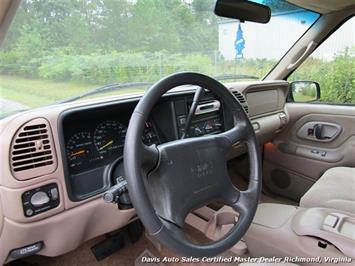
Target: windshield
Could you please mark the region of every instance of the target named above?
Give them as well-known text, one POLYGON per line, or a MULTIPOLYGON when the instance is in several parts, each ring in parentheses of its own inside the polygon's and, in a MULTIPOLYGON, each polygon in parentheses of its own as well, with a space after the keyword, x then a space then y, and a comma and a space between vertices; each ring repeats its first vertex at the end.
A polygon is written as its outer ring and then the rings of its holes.
MULTIPOLYGON (((118 91, 110 90, 109 94, 131 93, 147 89, 148 85, 171 73, 182 71, 197 71, 224 81, 231 81, 243 79, 254 80, 261 79, 287 51, 292 45, 312 24, 318 18, 319 14, 304 10, 283 1, 273 0, 265 0, 255 1, 271 6, 273 16, 268 24, 241 23, 237 20, 223 19, 213 15, 214 0, 24 0, 19 8, 0 52, 0 67, 1 113, 8 112, 41 106, 82 94, 97 87, 112 83, 133 84, 118 91)), ((96 94, 90 93, 90 97, 102 96, 104 91, 96 94)))

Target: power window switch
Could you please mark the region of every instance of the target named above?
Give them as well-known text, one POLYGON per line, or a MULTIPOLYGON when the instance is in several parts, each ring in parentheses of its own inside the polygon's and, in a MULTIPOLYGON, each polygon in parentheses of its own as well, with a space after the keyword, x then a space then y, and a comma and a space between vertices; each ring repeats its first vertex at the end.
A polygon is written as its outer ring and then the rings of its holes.
POLYGON ((59 197, 58 193, 58 189, 56 188, 52 188, 50 191, 51 197, 53 201, 58 199, 58 195, 59 197))
POLYGON ((339 219, 337 216, 332 215, 328 215, 328 217, 327 215, 323 223, 323 224, 330 227, 335 228, 339 219))
POLYGON ((313 136, 314 134, 314 128, 308 128, 307 131, 307 135, 309 136, 313 136))

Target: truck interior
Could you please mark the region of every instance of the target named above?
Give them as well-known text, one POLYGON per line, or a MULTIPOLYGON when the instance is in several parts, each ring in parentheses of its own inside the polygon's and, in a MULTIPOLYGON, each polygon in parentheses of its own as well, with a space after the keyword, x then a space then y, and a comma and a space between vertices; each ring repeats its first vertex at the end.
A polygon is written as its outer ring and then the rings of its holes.
MULTIPOLYGON (((198 1, 125 1, 79 1, 1 0, 0 5, 0 94, 1 98, 0 141, 0 265, 179 265, 183 262, 188 265, 252 265, 277 261, 286 265, 353 265, 355 258, 355 22, 355 2, 351 0, 304 0, 246 1, 218 0, 203 11, 209 19, 201 19, 206 27, 213 24, 214 41, 219 52, 205 62, 202 54, 180 57, 181 49, 175 55, 168 47, 187 41, 186 52, 194 45, 207 47, 209 40, 195 44, 193 35, 207 36, 201 29, 194 31, 198 1), (143 63, 130 79, 121 82, 122 71, 113 79, 106 79, 96 87, 86 85, 75 93, 67 94, 63 79, 46 84, 37 95, 42 79, 46 82, 62 72, 69 73, 74 62, 60 69, 57 63, 72 60, 85 67, 93 57, 106 53, 107 45, 99 49, 83 37, 88 31, 81 31, 74 12, 67 16, 70 4, 76 10, 87 4, 91 9, 93 33, 108 39, 129 28, 129 38, 120 37, 119 48, 127 40, 126 50, 116 51, 101 57, 90 66, 94 74, 103 70, 98 65, 112 59, 120 70, 120 64, 136 65, 143 63), (182 31, 186 39, 167 41, 173 34, 162 25, 147 27, 169 19, 180 11, 179 16, 190 14, 184 25, 175 25, 174 32, 182 31), (117 28, 97 27, 97 21, 108 23, 101 11, 108 7, 121 4, 130 11, 109 17, 117 28), (54 41, 46 43, 53 48, 45 50, 43 43, 54 35, 60 40, 78 40, 78 48, 54 48, 54 41), (150 6, 177 5, 158 17, 138 20, 137 15, 151 12, 150 6), (162 50, 158 57, 161 66, 149 78, 139 79, 139 74, 152 69, 147 63, 162 50), (72 35, 64 34, 53 19, 60 16, 70 21, 62 27, 73 27, 72 35), (248 62, 265 66, 266 71, 242 73, 248 62), (61 86, 63 93, 49 103, 42 101, 41 94, 60 92, 61 86), (216 62, 228 57, 229 50, 233 60, 224 59, 224 68, 207 68, 207 62, 216 62), (252 49, 262 57, 276 59, 249 59, 252 49), (284 17, 290 14, 292 24, 282 26, 284 17), (80 48, 88 45, 92 52, 84 54, 80 48), (274 39, 275 46, 269 48, 269 39, 274 39), (15 86, 19 81, 23 82, 21 91, 15 86), (331 46, 335 53, 324 52, 331 46), (123 53, 127 60, 117 60, 123 53), (53 31, 40 31, 46 27, 53 31), (34 98, 37 105, 30 105, 34 98)), ((75 76, 87 78, 89 74, 77 71, 75 76)))

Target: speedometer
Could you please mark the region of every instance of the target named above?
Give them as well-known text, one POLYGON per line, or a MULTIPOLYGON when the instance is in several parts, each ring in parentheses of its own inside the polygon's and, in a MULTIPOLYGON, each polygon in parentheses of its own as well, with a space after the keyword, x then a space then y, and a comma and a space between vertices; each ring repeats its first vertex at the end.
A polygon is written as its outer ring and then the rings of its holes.
POLYGON ((125 137, 127 130, 126 126, 116 121, 111 120, 107 120, 99 124, 96 128, 94 134, 94 141, 97 151, 103 156, 117 154, 123 150, 124 143, 125 137))

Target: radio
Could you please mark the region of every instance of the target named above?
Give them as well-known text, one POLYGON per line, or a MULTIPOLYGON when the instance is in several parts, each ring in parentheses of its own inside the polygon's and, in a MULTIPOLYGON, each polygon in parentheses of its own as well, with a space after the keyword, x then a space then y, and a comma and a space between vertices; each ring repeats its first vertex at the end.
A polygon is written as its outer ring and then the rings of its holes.
MULTIPOLYGON (((203 101, 198 105, 195 112, 189 129, 186 137, 195 137, 212 134, 216 134, 224 131, 224 127, 223 123, 221 105, 220 101, 213 99, 214 100, 203 101)), ((176 109, 177 117, 177 123, 179 139, 185 132, 185 128, 186 122, 189 106, 185 101, 186 108, 179 108, 178 103, 176 104, 177 110, 176 109), (185 109, 183 113, 181 109, 185 109)))

